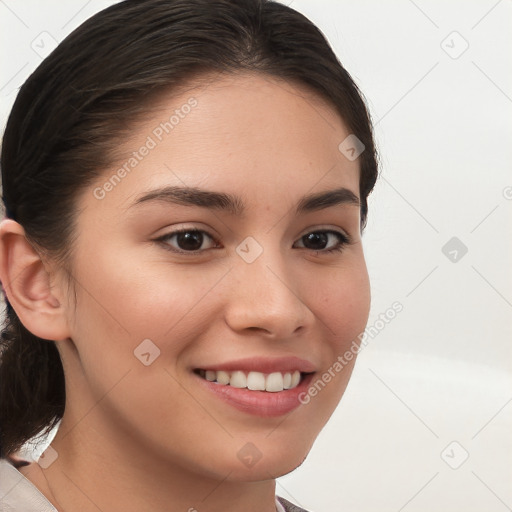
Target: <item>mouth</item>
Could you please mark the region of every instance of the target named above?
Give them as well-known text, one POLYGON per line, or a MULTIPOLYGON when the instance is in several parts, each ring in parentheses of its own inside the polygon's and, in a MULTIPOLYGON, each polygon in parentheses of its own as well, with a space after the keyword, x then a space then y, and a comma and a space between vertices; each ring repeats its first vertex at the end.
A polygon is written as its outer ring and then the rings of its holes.
POLYGON ((313 372, 301 372, 297 370, 292 371, 265 373, 254 371, 247 372, 240 370, 231 371, 196 369, 193 372, 203 379, 209 382, 224 386, 230 386, 234 388, 271 393, 277 393, 297 388, 307 375, 309 375, 313 372))
POLYGON ((303 404, 300 398, 307 390, 317 370, 312 364, 292 358, 279 361, 267 361, 255 359, 223 364, 221 368, 211 366, 207 368, 194 368, 193 372, 199 385, 212 400, 218 400, 243 413, 266 418, 278 417, 291 412, 303 404))

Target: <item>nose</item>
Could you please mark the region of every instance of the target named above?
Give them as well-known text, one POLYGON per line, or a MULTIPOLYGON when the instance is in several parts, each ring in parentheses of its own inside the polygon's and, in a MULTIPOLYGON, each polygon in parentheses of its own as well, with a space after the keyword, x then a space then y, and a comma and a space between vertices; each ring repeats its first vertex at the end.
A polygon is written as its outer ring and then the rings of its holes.
POLYGON ((282 255, 271 257, 264 252, 256 261, 249 263, 240 260, 236 262, 231 272, 229 298, 226 305, 225 318, 228 325, 235 331, 240 333, 252 331, 257 332, 269 339, 287 339, 301 331, 307 331, 313 322, 314 314, 305 302, 305 289, 298 278, 294 278, 292 271, 283 259, 282 255))

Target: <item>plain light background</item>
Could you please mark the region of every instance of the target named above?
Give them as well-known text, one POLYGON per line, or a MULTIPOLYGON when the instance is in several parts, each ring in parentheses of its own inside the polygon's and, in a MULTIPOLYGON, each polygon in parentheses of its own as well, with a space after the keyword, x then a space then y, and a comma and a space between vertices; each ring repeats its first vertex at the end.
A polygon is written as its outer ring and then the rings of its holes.
MULTIPOLYGON (((369 322, 378 332, 360 354, 350 384, 336 412, 319 437, 308 459, 298 470, 278 480, 277 493, 313 512, 342 511, 430 511, 499 512, 512 509, 512 271, 512 0, 449 1, 404 0, 376 1, 294 0, 287 3, 313 20, 328 38, 342 62, 364 93, 372 114, 381 157, 381 178, 370 200, 370 212, 364 242, 372 286, 372 310, 369 322), (377 319, 398 300, 404 310, 382 328, 377 319)), ((0 116, 2 130, 19 87, 51 48, 88 17, 114 2, 105 0, 31 1, 0 0, 0 116)))

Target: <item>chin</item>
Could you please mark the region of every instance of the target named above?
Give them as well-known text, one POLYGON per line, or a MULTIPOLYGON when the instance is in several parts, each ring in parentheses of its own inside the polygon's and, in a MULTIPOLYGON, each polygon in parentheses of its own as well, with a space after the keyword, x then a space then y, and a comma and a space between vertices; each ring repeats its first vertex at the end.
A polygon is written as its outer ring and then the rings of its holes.
POLYGON ((261 458, 252 460, 248 459, 247 463, 242 463, 238 460, 227 469, 226 473, 230 472, 229 476, 226 480, 243 482, 260 481, 274 479, 283 476, 292 472, 303 464, 309 452, 309 448, 300 451, 294 450, 272 450, 271 455, 267 456, 261 453, 261 458))

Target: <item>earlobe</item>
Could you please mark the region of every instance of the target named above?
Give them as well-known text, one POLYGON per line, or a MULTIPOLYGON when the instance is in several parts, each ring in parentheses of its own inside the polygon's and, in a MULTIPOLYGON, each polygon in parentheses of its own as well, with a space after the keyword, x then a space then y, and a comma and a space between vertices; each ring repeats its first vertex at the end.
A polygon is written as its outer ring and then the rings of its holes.
POLYGON ((59 296, 60 289, 52 289, 51 277, 41 256, 29 242, 26 237, 23 227, 12 219, 5 219, 0 224, 0 279, 4 290, 10 303, 23 325, 31 332, 38 337, 57 341, 69 337, 66 315, 59 296))

